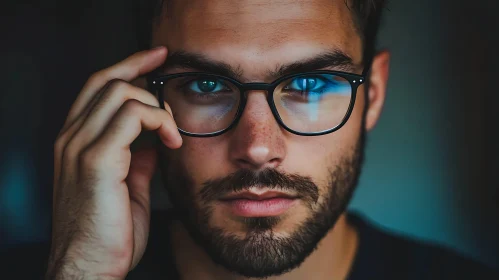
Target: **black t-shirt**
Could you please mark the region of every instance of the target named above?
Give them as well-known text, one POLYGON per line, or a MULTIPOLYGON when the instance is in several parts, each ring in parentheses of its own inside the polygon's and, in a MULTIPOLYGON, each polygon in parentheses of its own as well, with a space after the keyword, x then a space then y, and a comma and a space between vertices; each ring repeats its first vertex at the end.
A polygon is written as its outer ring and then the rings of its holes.
MULTIPOLYGON (((435 245, 418 242, 388 233, 367 222, 361 215, 348 213, 348 221, 357 228, 359 235, 359 248, 347 280, 380 279, 418 279, 499 279, 499 273, 492 269, 477 262, 461 256, 448 249, 435 245)), ((151 228, 148 245, 145 253, 138 266, 128 274, 126 280, 161 279, 180 279, 176 273, 175 264, 170 249, 170 240, 168 226, 171 219, 169 212, 162 211, 153 213, 151 223, 151 228)), ((49 250, 49 244, 35 244, 14 248, 2 253, 0 279, 43 279, 49 250)), ((312 274, 309 279, 314 279, 312 274)))

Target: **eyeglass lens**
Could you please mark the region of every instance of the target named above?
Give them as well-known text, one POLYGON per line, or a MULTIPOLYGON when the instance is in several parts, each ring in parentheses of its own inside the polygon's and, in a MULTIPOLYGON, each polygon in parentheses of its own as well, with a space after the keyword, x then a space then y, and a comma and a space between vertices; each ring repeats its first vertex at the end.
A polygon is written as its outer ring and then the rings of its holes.
MULTIPOLYGON (((304 133, 313 133, 331 129, 339 125, 347 113, 351 101, 352 89, 350 82, 346 79, 340 76, 332 74, 315 74, 311 75, 295 76, 278 84, 273 93, 273 102, 283 123, 292 130, 304 133)), ((178 127, 186 132, 201 134, 213 133, 228 128, 235 120, 241 100, 240 88, 228 80, 216 77, 198 75, 200 76, 183 76, 170 79, 164 82, 164 86, 162 91, 163 99, 170 107, 178 127)))

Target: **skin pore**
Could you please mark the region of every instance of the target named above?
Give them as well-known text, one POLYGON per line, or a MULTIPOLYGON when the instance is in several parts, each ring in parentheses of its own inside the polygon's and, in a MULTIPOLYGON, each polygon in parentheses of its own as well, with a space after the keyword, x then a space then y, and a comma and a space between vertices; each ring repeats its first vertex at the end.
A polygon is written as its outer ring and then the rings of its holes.
MULTIPOLYGON (((269 168, 283 174, 293 174, 310 179, 317 188, 318 196, 316 203, 308 204, 302 199, 274 223, 262 220, 273 238, 288 238, 308 225, 306 221, 329 214, 327 227, 318 244, 309 244, 313 251, 286 271, 267 273, 268 279, 308 279, 313 272, 314 279, 342 279, 346 277, 354 259, 358 241, 355 229, 348 224, 343 211, 356 184, 364 145, 362 133, 373 128, 380 114, 384 99, 388 72, 389 54, 383 51, 374 58, 368 91, 369 105, 365 110, 365 85, 359 87, 355 107, 349 120, 340 130, 323 136, 307 137, 291 134, 279 126, 271 112, 264 91, 247 92, 247 104, 238 125, 223 135, 209 138, 183 137, 183 146, 176 150, 162 150, 163 172, 166 187, 175 200, 174 205, 184 211, 187 218, 172 225, 172 242, 178 270, 184 279, 247 279, 235 268, 219 260, 217 265, 212 259, 221 253, 203 247, 192 235, 200 231, 198 222, 203 221, 203 227, 221 230, 219 237, 231 236, 241 241, 251 235, 246 223, 234 217, 213 201, 203 201, 200 193, 207 182, 223 178, 242 170, 250 171, 257 174, 269 168)), ((350 64, 309 70, 335 70, 362 74, 362 41, 354 25, 351 13, 343 0, 265 1, 192 0, 168 2, 153 31, 153 46, 166 46, 170 55, 179 52, 201 56, 212 62, 223 63, 239 74, 240 82, 270 82, 277 78, 273 73, 298 61, 306 61, 331 52, 340 52, 352 59, 350 64)), ((163 73, 206 71, 183 64, 165 68, 163 73)), ((250 190, 264 192, 265 186, 254 187, 250 190)), ((200 237, 213 237, 208 229, 200 237)))

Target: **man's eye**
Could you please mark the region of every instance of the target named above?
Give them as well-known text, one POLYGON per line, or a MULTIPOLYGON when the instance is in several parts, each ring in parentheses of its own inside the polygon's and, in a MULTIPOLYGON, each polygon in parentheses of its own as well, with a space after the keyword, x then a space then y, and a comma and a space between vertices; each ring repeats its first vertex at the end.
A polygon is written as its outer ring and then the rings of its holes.
POLYGON ((191 91, 198 93, 214 93, 226 90, 227 88, 223 83, 215 79, 199 79, 191 81, 187 85, 188 89, 191 91))
POLYGON ((300 77, 292 80, 284 89, 285 90, 306 91, 314 91, 323 88, 327 81, 326 81, 319 77, 300 77))

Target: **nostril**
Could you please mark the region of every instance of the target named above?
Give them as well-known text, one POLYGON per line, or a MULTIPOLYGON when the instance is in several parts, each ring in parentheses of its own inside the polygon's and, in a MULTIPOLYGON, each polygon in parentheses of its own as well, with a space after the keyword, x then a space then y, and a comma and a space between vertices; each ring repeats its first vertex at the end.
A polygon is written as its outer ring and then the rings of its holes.
POLYGON ((274 158, 270 160, 263 162, 259 162, 251 161, 247 159, 237 159, 237 164, 240 168, 244 169, 257 170, 271 168, 276 168, 281 164, 281 160, 278 158, 274 158))
POLYGON ((282 160, 278 158, 274 158, 269 161, 268 162, 265 167, 268 168, 276 168, 280 165, 282 160))
POLYGON ((237 159, 237 163, 240 168, 245 169, 253 169, 255 168, 253 164, 252 164, 248 161, 244 159, 237 159))

